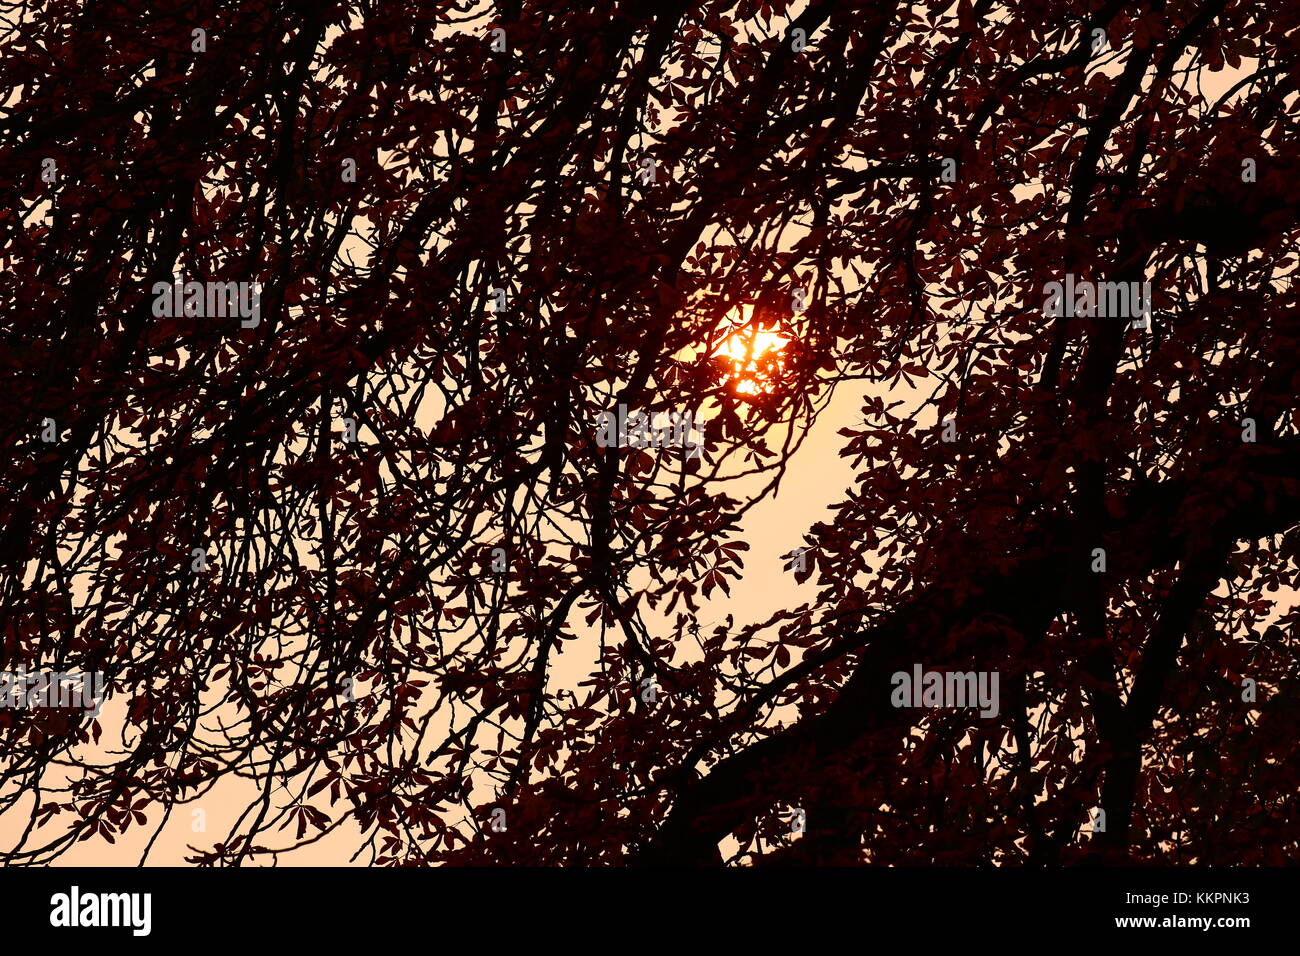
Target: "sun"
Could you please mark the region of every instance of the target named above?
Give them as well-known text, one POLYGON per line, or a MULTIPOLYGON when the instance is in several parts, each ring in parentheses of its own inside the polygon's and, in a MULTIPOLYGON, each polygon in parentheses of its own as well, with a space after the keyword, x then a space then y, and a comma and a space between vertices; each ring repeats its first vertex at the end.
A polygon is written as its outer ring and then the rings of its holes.
POLYGON ((782 352, 791 339, 782 333, 761 328, 753 320, 754 305, 743 304, 735 307, 728 313, 725 320, 732 330, 712 354, 730 365, 730 377, 735 393, 742 395, 758 395, 772 391, 784 364, 782 352))

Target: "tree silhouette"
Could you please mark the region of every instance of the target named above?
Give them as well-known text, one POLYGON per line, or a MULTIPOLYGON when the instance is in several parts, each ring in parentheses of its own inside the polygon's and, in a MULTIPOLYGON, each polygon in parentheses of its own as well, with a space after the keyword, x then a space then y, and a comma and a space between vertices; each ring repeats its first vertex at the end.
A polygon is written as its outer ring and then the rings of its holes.
POLYGON ((102 673, 110 691, 98 717, 52 706, 0 708, 0 818, 7 864, 50 863, 79 841, 152 830, 229 785, 248 797, 234 825, 192 847, 199 865, 262 864, 329 836, 374 863, 1278 863, 1296 859, 1297 653, 1290 596, 1300 555, 1300 438, 1295 428, 1298 7, 1220 0, 920 3, 438 3, 55 3, 5 6, 0 159, 5 447, 0 522, 4 670, 102 673), (802 543, 817 597, 766 619, 717 622, 708 607, 743 570, 745 513, 774 491, 837 387, 867 382, 861 423, 841 431, 855 486, 802 543), (999 712, 894 706, 892 675, 914 666, 1001 675, 999 712), (1045 314, 1046 288, 1071 283, 1151 283, 1150 317, 1045 314), (697 414, 703 450, 598 441, 598 421, 621 406, 651 418, 697 414), (719 349, 740 316, 786 340, 778 355, 756 358, 748 391, 719 349), (257 314, 211 306, 215 283, 235 283, 257 314))

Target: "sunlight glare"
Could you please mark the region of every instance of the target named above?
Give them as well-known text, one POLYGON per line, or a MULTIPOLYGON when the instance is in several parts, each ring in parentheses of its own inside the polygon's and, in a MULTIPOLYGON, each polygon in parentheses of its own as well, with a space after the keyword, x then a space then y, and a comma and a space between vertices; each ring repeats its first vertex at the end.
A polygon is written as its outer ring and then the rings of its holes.
POLYGON ((731 379, 735 391, 742 395, 754 395, 771 391, 774 386, 774 377, 781 370, 783 363, 779 354, 790 341, 789 337, 778 332, 762 329, 753 323, 753 304, 744 304, 733 308, 726 317, 733 330, 715 351, 714 355, 727 361, 731 367, 731 379))

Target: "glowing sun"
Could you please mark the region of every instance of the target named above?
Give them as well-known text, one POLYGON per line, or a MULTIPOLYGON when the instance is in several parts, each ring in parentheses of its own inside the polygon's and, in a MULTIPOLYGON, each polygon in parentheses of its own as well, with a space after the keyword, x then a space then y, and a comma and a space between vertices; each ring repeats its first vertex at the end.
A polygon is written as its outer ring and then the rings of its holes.
POLYGON ((730 378, 737 394, 755 395, 771 391, 784 365, 782 352, 791 339, 779 332, 762 329, 753 322, 754 305, 743 304, 733 308, 726 317, 732 330, 712 354, 730 364, 730 378))

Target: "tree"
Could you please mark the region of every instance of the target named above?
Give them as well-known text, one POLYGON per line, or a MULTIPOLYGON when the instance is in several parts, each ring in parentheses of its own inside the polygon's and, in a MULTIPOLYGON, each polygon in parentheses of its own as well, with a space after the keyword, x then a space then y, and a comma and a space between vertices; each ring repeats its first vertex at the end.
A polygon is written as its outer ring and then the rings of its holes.
POLYGON ((78 841, 152 829, 234 780, 252 795, 236 825, 193 848, 196 864, 254 863, 340 833, 371 863, 1060 863, 1129 860, 1250 864, 1296 858, 1295 610, 1284 606, 1300 555, 1300 441, 1295 433, 1296 9, 1248 2, 666 3, 651 5, 342 3, 291 10, 265 3, 11 5, 0 67, 9 90, 0 138, 5 315, 0 371, 10 403, 1 526, 5 669, 103 673, 109 698, 96 718, 59 708, 4 708, 0 819, 19 820, 6 862, 48 863, 78 841), (858 483, 805 542, 817 600, 765 619, 709 629, 698 612, 742 570, 744 513, 773 490, 837 386, 870 381, 861 424, 843 431, 858 483), (915 666, 1001 677, 998 713, 894 705, 895 676, 915 666), (598 441, 598 421, 622 407, 654 418, 700 412, 706 451, 598 441), (718 353, 738 317, 789 342, 745 371, 718 353), (1048 308, 1051 283, 1090 291, 1074 311, 1048 308), (564 651, 585 657, 579 680, 560 674, 564 651))

